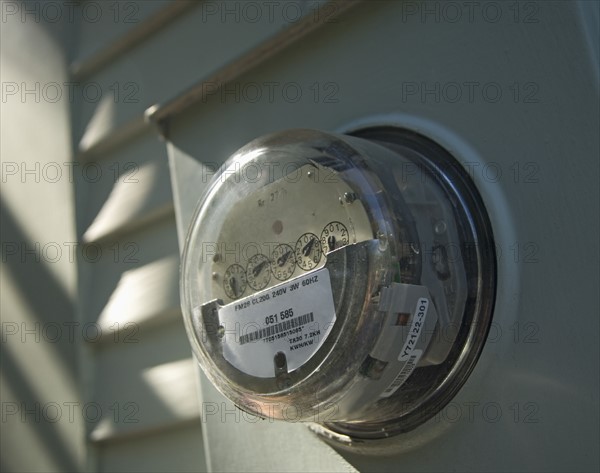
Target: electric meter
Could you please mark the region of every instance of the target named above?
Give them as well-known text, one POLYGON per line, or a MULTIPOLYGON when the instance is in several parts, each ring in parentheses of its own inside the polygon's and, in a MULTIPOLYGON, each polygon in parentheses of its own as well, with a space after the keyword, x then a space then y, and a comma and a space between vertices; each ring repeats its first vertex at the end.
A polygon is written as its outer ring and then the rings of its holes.
POLYGON ((347 136, 308 130, 290 130, 259 138, 239 150, 223 164, 199 202, 186 240, 182 272, 182 301, 186 328, 196 356, 210 381, 241 409, 262 417, 314 423, 315 430, 329 437, 358 442, 382 438, 410 431, 440 410, 456 393, 474 366, 488 333, 495 293, 495 255, 490 225, 477 191, 464 170, 448 152, 425 137, 409 131, 392 128, 372 128, 347 136))

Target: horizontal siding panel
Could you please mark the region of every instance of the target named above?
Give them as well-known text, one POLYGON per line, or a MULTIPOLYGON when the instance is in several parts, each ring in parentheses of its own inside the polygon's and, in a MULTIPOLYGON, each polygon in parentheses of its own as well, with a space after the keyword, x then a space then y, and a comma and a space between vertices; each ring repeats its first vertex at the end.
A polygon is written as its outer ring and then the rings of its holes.
POLYGON ((86 64, 97 61, 97 57, 103 55, 108 51, 119 50, 114 47, 120 43, 126 46, 136 40, 144 30, 156 23, 157 17, 164 16, 179 3, 194 3, 178 0, 122 0, 118 1, 84 1, 80 3, 72 10, 75 17, 81 19, 76 51, 74 53, 73 70, 76 74, 83 69, 87 69, 86 64))
POLYGON ((101 459, 99 471, 120 473, 127 472, 160 472, 206 472, 206 461, 202 445, 202 435, 199 423, 195 422, 188 425, 142 437, 130 439, 117 443, 102 445, 99 449, 101 459))
POLYGON ((172 323, 149 329, 142 329, 113 343, 108 348, 96 352, 95 387, 94 403, 99 407, 100 417, 94 422, 89 435, 91 441, 98 442, 161 430, 199 418, 200 414, 197 387, 197 363, 191 358, 189 346, 182 321, 180 319, 172 323))
POLYGON ((205 2, 145 41, 128 53, 89 78, 83 89, 88 91, 81 95, 86 98, 81 101, 80 129, 75 131, 79 139, 79 151, 86 152, 128 123, 137 121, 150 106, 168 101, 193 85, 209 77, 278 32, 294 24, 299 14, 304 14, 319 2, 277 2, 272 15, 267 4, 251 2, 262 7, 254 14, 244 13, 244 2, 234 1, 205 2), (240 14, 226 14, 225 11, 238 11, 240 14), (96 91, 101 91, 99 99, 96 91), (110 118, 101 119, 102 115, 110 118))
POLYGON ((108 154, 104 160, 81 163, 82 179, 86 180, 87 203, 85 212, 81 212, 82 242, 87 243, 103 240, 131 230, 155 219, 161 218, 173 212, 172 196, 169 175, 168 162, 166 158, 164 144, 159 142, 158 138, 150 132, 145 134, 108 154))
POLYGON ((178 289, 179 273, 179 255, 172 255, 123 273, 118 284, 101 313, 97 322, 106 342, 110 342, 112 338, 119 336, 116 332, 121 332, 123 337, 132 331, 133 327, 158 323, 181 318, 178 289))
POLYGON ((173 216, 141 231, 131 233, 119 240, 106 245, 96 244, 89 245, 80 251, 88 256, 82 258, 84 263, 88 262, 86 270, 87 279, 85 287, 87 294, 81 295, 88 323, 97 323, 103 327, 106 321, 135 319, 146 321, 150 318, 168 314, 179 308, 177 260, 179 253, 174 218, 173 216), (132 300, 138 301, 138 307, 132 308, 132 300), (128 308, 129 312, 118 308, 120 304, 128 308), (129 300, 126 291, 130 291, 129 300), (156 304, 154 308, 148 302, 156 304), (164 298, 158 303, 160 297, 164 298))

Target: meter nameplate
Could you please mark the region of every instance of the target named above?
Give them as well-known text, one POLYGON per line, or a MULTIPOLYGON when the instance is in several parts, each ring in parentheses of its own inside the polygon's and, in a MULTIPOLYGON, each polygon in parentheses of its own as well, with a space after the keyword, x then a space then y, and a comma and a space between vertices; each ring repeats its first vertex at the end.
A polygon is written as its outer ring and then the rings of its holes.
POLYGON ((306 363, 320 349, 330 332, 336 319, 330 279, 328 269, 324 268, 238 300, 219 309, 219 321, 223 329, 223 357, 236 368, 245 373, 256 377, 267 378, 275 377, 274 357, 280 352, 285 354, 288 372, 294 371, 306 363))

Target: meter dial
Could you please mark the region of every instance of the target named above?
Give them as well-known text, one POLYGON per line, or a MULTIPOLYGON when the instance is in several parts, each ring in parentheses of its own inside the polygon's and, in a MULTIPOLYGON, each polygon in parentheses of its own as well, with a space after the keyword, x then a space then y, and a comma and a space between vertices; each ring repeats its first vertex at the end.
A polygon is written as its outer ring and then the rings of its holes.
MULTIPOLYGON (((347 230, 336 237, 336 249, 345 242, 354 244, 370 240, 375 237, 365 205, 359 196, 340 205, 340 196, 355 195, 356 191, 337 171, 320 164, 329 162, 319 153, 313 159, 298 167, 302 161, 293 160, 285 168, 285 163, 278 159, 279 166, 275 169, 268 163, 264 164, 261 180, 247 184, 248 195, 239 200, 237 192, 219 192, 223 208, 220 221, 215 223, 210 236, 206 236, 204 242, 215 242, 214 244, 199 243, 209 254, 216 252, 215 258, 206 259, 207 280, 201 283, 213 299, 218 299, 228 304, 238 300, 225 291, 222 276, 230 264, 238 264, 246 268, 246 289, 241 297, 250 296, 257 292, 266 290, 303 273, 319 269, 327 263, 321 240, 321 233, 326 225, 337 222, 347 230), (289 245, 287 251, 277 250, 282 253, 276 258, 272 258, 273 250, 283 244, 289 245), (299 239, 306 239, 299 252, 295 249, 299 239), (315 235, 316 243, 312 242, 305 234, 315 235), (292 255, 279 260, 282 256, 286 255, 291 247, 292 255), (292 173, 284 174, 283 169, 294 169, 292 173)), ((237 185, 234 170, 232 180, 227 182, 227 186, 237 185)))
POLYGON ((281 281, 287 280, 294 272, 296 264, 296 260, 293 248, 286 244, 281 244, 274 249, 271 258, 271 270, 275 278, 281 281))
POLYGON ((249 259, 246 272, 246 276, 248 284, 253 290, 262 290, 267 286, 271 278, 270 265, 270 261, 268 257, 263 254, 257 254, 249 259))
POLYGON ((246 288, 247 281, 245 268, 238 264, 232 264, 227 269, 224 275, 223 285, 226 293, 231 299, 237 299, 243 294, 246 288))
POLYGON ((306 271, 314 269, 320 262, 322 255, 322 250, 320 241, 318 236, 312 233, 305 233, 297 240, 295 248, 296 264, 302 269, 306 271))
POLYGON ((334 221, 327 224, 323 229, 321 233, 321 242, 324 254, 326 254, 334 250, 349 244, 349 233, 347 227, 342 223, 338 221, 334 221))

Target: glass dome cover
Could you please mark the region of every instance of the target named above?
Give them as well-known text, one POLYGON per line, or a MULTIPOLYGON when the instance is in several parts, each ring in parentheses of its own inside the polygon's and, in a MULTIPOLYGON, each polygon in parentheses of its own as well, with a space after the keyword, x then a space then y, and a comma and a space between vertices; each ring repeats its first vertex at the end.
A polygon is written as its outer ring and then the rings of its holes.
POLYGON ((186 240, 181 277, 182 303, 187 332, 196 356, 211 382, 240 408, 259 416, 291 421, 317 422, 332 433, 359 439, 386 437, 415 427, 449 400, 439 393, 454 391, 463 383, 482 346, 491 314, 489 298, 493 292, 494 260, 489 225, 467 176, 453 167, 442 169, 433 157, 446 152, 418 135, 373 128, 368 139, 309 130, 291 130, 262 137, 243 147, 225 162, 200 200, 186 240), (483 320, 483 329, 473 327, 473 319, 483 320), (493 277, 474 278, 484 270, 493 277))

